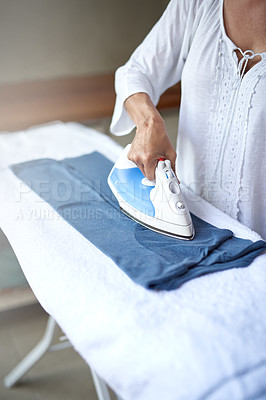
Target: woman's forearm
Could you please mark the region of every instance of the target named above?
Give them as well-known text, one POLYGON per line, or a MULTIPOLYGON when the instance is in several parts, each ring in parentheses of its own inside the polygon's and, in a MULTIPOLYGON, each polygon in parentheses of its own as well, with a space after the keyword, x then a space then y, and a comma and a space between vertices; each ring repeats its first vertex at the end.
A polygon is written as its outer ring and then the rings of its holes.
POLYGON ((132 95, 126 99, 124 105, 126 110, 130 117, 136 125, 137 127, 143 124, 154 121, 155 122, 163 122, 160 114, 152 102, 148 94, 143 92, 137 93, 132 95))
POLYGON ((155 177, 155 168, 159 159, 162 158, 170 159, 173 169, 175 168, 175 163, 176 153, 172 146, 166 130, 164 122, 160 114, 152 102, 148 94, 144 93, 136 93, 128 98, 124 103, 126 110, 130 117, 136 125, 136 134, 127 157, 134 162, 141 170, 146 177, 152 181, 155 177))

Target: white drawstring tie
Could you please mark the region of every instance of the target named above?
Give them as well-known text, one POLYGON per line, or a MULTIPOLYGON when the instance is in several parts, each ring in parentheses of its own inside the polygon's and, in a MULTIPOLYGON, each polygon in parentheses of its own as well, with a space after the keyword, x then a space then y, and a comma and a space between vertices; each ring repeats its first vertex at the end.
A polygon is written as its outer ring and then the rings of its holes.
POLYGON ((259 53, 255 53, 251 50, 247 50, 243 52, 240 48, 237 48, 237 50, 241 53, 242 57, 238 64, 238 74, 241 79, 242 79, 245 73, 248 62, 248 61, 253 59, 254 57, 262 55, 259 53))

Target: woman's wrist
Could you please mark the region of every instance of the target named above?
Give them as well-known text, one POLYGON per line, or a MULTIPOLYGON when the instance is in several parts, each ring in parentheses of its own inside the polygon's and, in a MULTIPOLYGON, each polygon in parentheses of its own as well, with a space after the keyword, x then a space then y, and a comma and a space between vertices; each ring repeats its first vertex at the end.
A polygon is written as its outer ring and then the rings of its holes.
POLYGON ((158 124, 163 124, 163 120, 160 114, 152 102, 148 94, 144 93, 136 93, 126 99, 124 104, 127 112, 135 124, 136 124, 137 128, 141 126, 152 126, 158 124))
POLYGON ((147 114, 145 118, 139 120, 139 121, 136 125, 137 130, 137 134, 140 134, 151 135, 155 132, 158 136, 158 132, 163 133, 165 132, 165 125, 164 121, 158 111, 157 114, 152 114, 148 115, 147 114))

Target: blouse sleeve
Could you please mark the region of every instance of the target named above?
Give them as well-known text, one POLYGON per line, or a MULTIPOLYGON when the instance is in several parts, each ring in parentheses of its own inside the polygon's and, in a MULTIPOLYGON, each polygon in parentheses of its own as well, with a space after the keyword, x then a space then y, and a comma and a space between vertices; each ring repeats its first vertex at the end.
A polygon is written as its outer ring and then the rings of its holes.
POLYGON ((191 35, 195 18, 196 11, 201 0, 171 0, 162 16, 149 33, 141 44, 137 48, 125 65, 116 70, 115 79, 116 101, 110 129, 112 133, 118 136, 128 134, 136 126, 127 113, 124 107, 124 101, 130 96, 135 93, 144 92, 148 94, 156 106, 162 93, 181 79, 181 75, 184 64, 189 48, 191 35))

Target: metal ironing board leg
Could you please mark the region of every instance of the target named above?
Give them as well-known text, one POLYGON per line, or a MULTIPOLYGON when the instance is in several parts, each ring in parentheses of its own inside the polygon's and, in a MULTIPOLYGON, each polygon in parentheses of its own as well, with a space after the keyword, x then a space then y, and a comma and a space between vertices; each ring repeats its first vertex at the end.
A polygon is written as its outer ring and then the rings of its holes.
POLYGON ((96 374, 94 370, 90 368, 92 377, 94 382, 95 389, 98 397, 98 400, 111 400, 107 386, 105 382, 96 374))
POLYGON ((10 388, 16 384, 28 371, 48 350, 53 338, 54 333, 56 324, 55 320, 50 316, 49 316, 45 332, 41 340, 25 357, 4 379, 4 383, 6 387, 10 388))
MULTIPOLYGON (((4 379, 4 385, 8 388, 12 387, 21 380, 21 379, 36 363, 46 352, 52 352, 73 346, 67 339, 65 342, 56 344, 51 346, 56 326, 56 322, 53 317, 49 316, 44 335, 37 345, 23 358, 20 362, 4 379)), ((106 383, 96 374, 94 370, 89 367, 90 369, 98 399, 99 400, 111 400, 106 383)), ((122 400, 121 398, 117 397, 118 400, 122 400)))

